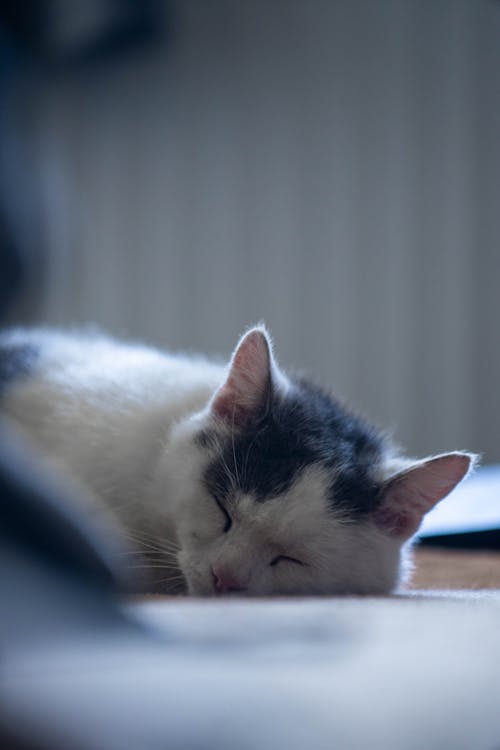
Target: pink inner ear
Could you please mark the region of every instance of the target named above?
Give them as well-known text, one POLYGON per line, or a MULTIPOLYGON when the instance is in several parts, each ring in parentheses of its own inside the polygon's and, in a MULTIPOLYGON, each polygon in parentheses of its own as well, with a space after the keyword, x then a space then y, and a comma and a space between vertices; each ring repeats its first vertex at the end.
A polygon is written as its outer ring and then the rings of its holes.
POLYGON ((243 426, 260 415, 266 407, 271 381, 271 354, 270 345, 264 330, 260 329, 253 329, 242 338, 233 356, 228 376, 225 382, 216 393, 211 406, 212 412, 216 417, 236 426, 243 426))
POLYGON ((425 514, 452 491, 468 472, 472 457, 466 454, 453 453, 443 455, 416 465, 390 480, 386 488, 381 506, 375 511, 374 518, 376 525, 390 535, 404 540, 412 536, 418 529, 425 514))

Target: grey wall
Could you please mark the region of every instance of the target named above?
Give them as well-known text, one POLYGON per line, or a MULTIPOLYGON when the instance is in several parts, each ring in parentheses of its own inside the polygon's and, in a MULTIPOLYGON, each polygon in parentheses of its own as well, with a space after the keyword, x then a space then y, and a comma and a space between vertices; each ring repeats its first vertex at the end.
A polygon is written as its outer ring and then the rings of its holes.
POLYGON ((489 0, 247 0, 184 0, 178 3, 172 44, 124 65, 46 82, 39 90, 33 124, 38 150, 38 171, 46 218, 44 244, 50 251, 37 318, 56 323, 93 319, 112 330, 168 346, 228 353, 246 324, 265 318, 273 333, 282 364, 307 369, 382 425, 394 428, 400 441, 415 454, 466 447, 484 452, 487 460, 500 460, 499 240, 500 236, 500 4, 489 0))

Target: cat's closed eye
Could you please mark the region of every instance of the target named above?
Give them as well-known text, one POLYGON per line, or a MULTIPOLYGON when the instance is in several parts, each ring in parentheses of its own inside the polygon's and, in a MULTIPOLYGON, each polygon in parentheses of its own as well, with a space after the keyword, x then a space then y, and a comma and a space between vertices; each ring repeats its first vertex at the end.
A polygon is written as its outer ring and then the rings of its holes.
POLYGON ((285 555, 277 555, 270 563, 271 566, 275 566, 281 562, 288 562, 303 566, 305 565, 305 563, 295 558, 285 555))
POLYGON ((223 514, 225 518, 225 524, 223 530, 225 534, 231 529, 232 525, 232 519, 229 513, 220 500, 214 495, 213 498, 215 502, 223 514))

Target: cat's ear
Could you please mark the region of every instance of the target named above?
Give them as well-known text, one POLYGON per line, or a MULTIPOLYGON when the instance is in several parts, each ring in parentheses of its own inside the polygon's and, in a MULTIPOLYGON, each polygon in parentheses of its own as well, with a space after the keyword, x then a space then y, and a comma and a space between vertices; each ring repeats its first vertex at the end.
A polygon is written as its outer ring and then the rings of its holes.
POLYGON ((232 426, 243 427, 265 415, 268 408, 274 383, 281 376, 273 357, 271 341, 267 332, 262 325, 248 331, 240 340, 232 356, 228 374, 224 383, 216 392, 210 406, 212 414, 232 426))
POLYGON ((382 502, 374 513, 373 519, 376 525, 390 536, 403 540, 410 538, 418 529, 425 514, 452 491, 461 480, 468 474, 476 459, 473 454, 454 452, 422 460, 413 464, 392 476, 383 488, 382 502))

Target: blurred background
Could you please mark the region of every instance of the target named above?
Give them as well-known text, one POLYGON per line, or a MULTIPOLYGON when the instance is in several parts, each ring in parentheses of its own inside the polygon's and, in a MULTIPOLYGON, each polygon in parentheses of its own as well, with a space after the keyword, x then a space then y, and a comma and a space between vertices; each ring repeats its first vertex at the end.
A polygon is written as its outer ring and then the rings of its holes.
POLYGON ((483 453, 485 463, 500 461, 500 3, 491 0, 152 0, 13 1, 1 4, 0 241, 10 260, 1 285, 4 302, 16 287, 20 289, 8 322, 68 325, 91 320, 114 333, 166 347, 227 356, 247 325, 264 319, 271 329, 281 365, 307 371, 380 425, 394 430, 397 440, 414 455, 463 447, 483 453))

